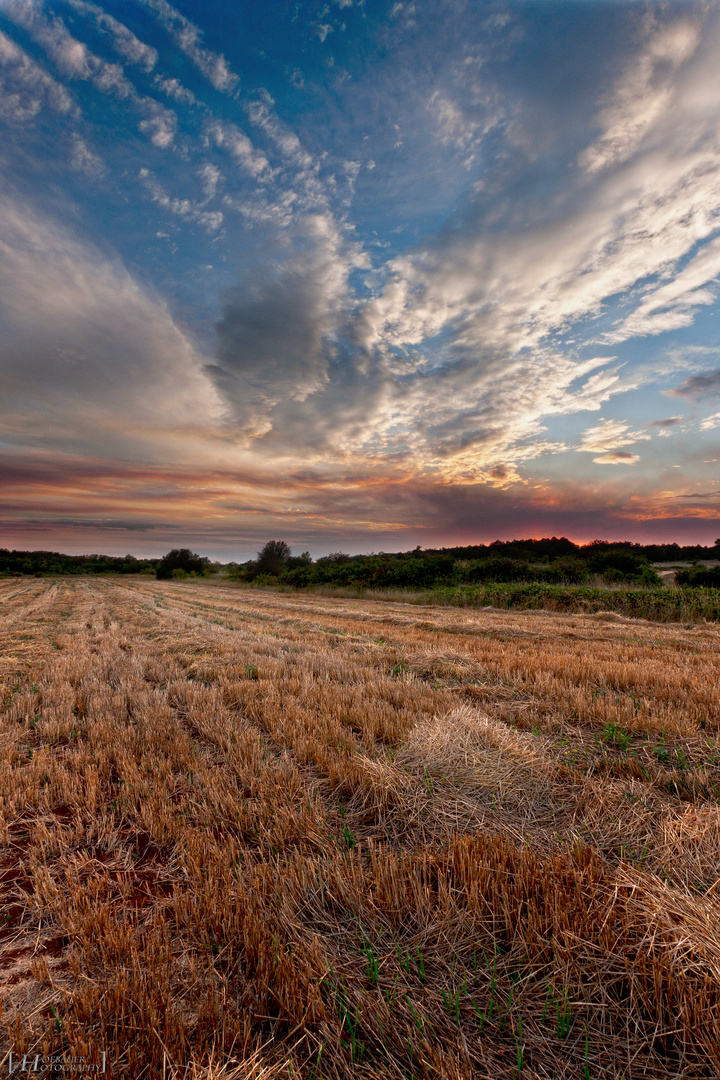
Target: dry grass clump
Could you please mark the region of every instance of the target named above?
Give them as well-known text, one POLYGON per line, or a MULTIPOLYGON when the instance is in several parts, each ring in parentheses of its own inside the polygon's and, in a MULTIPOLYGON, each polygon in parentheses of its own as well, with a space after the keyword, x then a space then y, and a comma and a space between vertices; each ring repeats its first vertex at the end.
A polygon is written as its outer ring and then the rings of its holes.
POLYGON ((40 1054, 60 1066, 80 1057, 115 1077, 202 1080, 389 1078, 710 1078, 720 1074, 720 793, 718 656, 720 630, 574 615, 437 609, 355 599, 232 590, 202 583, 100 580, 0 582, 3 723, 0 729, 0 975, 4 1055, 40 1054))

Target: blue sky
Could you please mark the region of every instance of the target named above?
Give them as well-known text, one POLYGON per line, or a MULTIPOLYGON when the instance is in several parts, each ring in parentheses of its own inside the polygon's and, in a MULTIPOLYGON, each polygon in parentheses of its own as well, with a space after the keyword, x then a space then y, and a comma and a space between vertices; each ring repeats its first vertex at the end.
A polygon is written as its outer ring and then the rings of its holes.
POLYGON ((652 4, 558 0, 554 3, 364 2, 291 3, 46 0, 0 0, 0 410, 1 544, 153 554, 183 543, 223 558, 247 558, 270 536, 314 552, 397 549, 535 535, 713 542, 720 526, 720 368, 717 285, 720 268, 720 11, 716 3, 652 4))

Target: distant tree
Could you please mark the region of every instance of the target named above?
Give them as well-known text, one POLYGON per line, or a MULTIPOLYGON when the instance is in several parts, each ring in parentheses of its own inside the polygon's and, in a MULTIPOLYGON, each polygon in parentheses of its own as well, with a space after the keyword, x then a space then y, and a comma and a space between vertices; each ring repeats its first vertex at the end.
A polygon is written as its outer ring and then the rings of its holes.
POLYGON ((594 549, 587 559, 586 564, 590 570, 602 576, 607 582, 620 581, 636 582, 650 585, 659 584, 660 579, 644 554, 630 550, 630 544, 617 544, 603 548, 600 544, 594 544, 590 547, 594 549))
POLYGON ((716 588, 720 588, 720 568, 716 567, 707 567, 699 565, 693 565, 692 567, 679 570, 675 575, 675 581, 677 584, 697 587, 716 588))
POLYGON ((170 579, 179 575, 173 573, 177 570, 182 571, 186 574, 204 575, 209 565, 209 559, 195 554, 189 549, 173 549, 160 559, 155 575, 159 579, 170 579))
POLYGON ((333 552, 321 558, 317 562, 325 563, 338 564, 347 563, 351 561, 351 557, 347 554, 343 552, 333 552))
POLYGON ((256 565, 256 574, 262 574, 279 575, 284 565, 291 556, 291 549, 285 541, 271 540, 266 543, 258 554, 256 565))
POLYGON ((289 556, 285 561, 283 569, 295 569, 305 567, 312 565, 312 558, 309 552, 305 551, 298 556, 289 556))

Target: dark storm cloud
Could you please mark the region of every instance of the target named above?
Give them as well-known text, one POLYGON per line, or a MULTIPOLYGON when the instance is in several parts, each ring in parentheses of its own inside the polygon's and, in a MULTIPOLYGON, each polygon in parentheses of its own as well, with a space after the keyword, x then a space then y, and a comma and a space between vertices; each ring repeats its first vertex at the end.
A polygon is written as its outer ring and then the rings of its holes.
POLYGON ((306 395, 320 388, 326 377, 327 353, 324 345, 317 290, 309 275, 299 269, 285 271, 278 280, 253 288, 251 299, 244 290, 237 290, 225 305, 222 319, 218 324, 218 364, 208 366, 208 370, 233 405, 235 417, 243 424, 260 420, 268 406, 273 407, 285 393, 306 395))
POLYGON ((285 397, 301 403, 320 390, 328 382, 328 367, 334 353, 333 336, 345 296, 347 275, 353 263, 354 254, 345 250, 344 240, 330 215, 315 214, 304 217, 296 226, 293 237, 294 251, 281 266, 270 266, 227 297, 221 321, 217 325, 217 362, 206 369, 231 406, 233 418, 249 436, 263 435, 273 426, 267 415, 285 397))
POLYGON ((660 419, 649 422, 645 427, 649 428, 666 429, 674 427, 682 423, 684 417, 678 416, 677 416, 660 419))
POLYGON ((720 368, 701 375, 688 377, 680 386, 670 391, 673 396, 690 398, 700 400, 706 397, 716 397, 720 392, 720 368))

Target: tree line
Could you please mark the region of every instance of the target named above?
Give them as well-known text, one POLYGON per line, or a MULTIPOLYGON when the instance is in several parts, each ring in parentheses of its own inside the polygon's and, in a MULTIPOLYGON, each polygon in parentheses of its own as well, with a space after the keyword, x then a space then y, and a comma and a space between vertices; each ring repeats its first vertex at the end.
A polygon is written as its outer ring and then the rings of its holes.
POLYGON ((621 582, 650 585, 661 583, 652 562, 686 563, 676 576, 678 584, 720 588, 720 568, 686 564, 720 559, 720 539, 713 546, 597 541, 579 546, 563 536, 443 548, 351 555, 338 551, 314 560, 307 551, 294 556, 288 542, 270 539, 252 560, 222 564, 185 548, 174 548, 160 558, 138 558, 134 556, 68 555, 56 552, 0 549, 0 571, 2 575, 108 574, 147 574, 164 580, 209 576, 222 570, 233 580, 262 584, 277 582, 302 587, 316 584, 430 588, 434 586, 491 582, 523 582, 553 584, 583 584, 599 578, 608 583, 621 582))
POLYGON ((196 554, 188 548, 173 549, 160 558, 138 558, 132 555, 116 556, 98 554, 72 555, 43 550, 27 551, 0 549, 0 576, 18 575, 44 576, 49 575, 126 574, 143 574, 164 579, 192 576, 207 576, 219 570, 223 565, 196 554))
POLYGON ((142 559, 129 554, 124 556, 112 556, 100 554, 70 555, 57 552, 40 550, 30 551, 2 549, 0 551, 0 575, 70 575, 115 573, 122 574, 155 573, 159 559, 142 559))
MULTIPOLYGON (((491 544, 437 549, 416 548, 408 552, 354 555, 338 552, 313 560, 307 551, 295 557, 286 541, 272 540, 265 544, 255 560, 228 565, 229 576, 240 581, 263 583, 278 582, 300 587, 318 584, 429 588, 434 586, 488 582, 532 582, 550 584, 582 584, 599 578, 606 583, 623 582, 645 585, 658 585, 662 581, 653 567, 652 562, 685 562, 720 559, 720 539, 713 546, 643 545, 630 542, 595 541, 587 545, 577 545, 563 536, 533 540, 495 541, 491 544)), ((697 566, 680 572, 688 578, 686 584, 720 586, 720 569, 697 566)))

